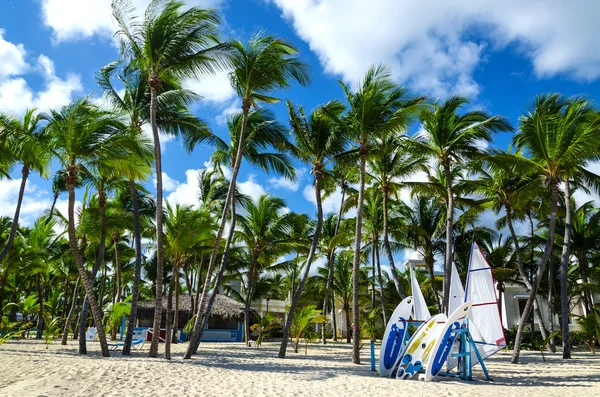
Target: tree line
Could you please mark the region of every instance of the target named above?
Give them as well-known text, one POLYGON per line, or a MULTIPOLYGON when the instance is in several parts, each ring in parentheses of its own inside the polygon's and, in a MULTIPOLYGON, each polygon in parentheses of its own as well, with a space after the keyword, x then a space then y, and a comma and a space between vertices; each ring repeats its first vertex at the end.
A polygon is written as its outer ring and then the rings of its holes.
MULTIPOLYGON (((63 345, 76 317, 80 353, 86 353, 85 332, 90 311, 104 357, 109 355, 105 325, 114 339, 125 300, 130 304, 123 355, 130 354, 139 298, 155 300, 154 331, 161 328, 163 300, 167 299, 165 358, 170 358, 171 333, 178 328, 178 295, 190 293, 195 313, 185 359, 196 353, 220 287, 241 279, 242 289, 228 292, 245 304, 245 339, 249 342, 251 302, 266 296, 291 298, 278 357, 284 358, 296 311, 313 304, 328 314, 341 302, 349 329, 361 323, 367 309, 380 311, 383 324, 398 300, 411 292, 406 274, 394 263, 399 251, 410 248, 422 253, 428 273, 420 276, 429 303, 439 312, 446 311, 452 262, 465 274, 471 240, 484 247, 500 287, 509 281, 526 286, 529 296, 517 326, 512 362, 518 363, 522 336, 533 311, 545 339, 554 333, 554 316, 559 312, 564 359, 571 356, 568 312, 579 302, 594 317, 593 293, 598 290, 598 210, 591 201, 578 207, 573 192, 598 193, 599 177, 588 169, 600 152, 600 114, 591 100, 551 93, 539 95, 520 117, 516 131, 506 118, 470 108, 468 99, 456 96, 437 101, 413 94, 396 83, 384 65, 371 66, 356 89, 340 83, 343 95, 309 111, 287 99, 288 121, 280 123, 267 106, 281 100, 273 95, 295 84, 310 85, 310 69, 292 44, 260 31, 245 42, 219 39, 219 17, 213 9, 188 8, 178 1, 153 0, 141 18, 128 0, 115 0, 112 5, 120 42, 120 58, 99 70, 97 80, 108 106, 83 98, 43 114, 32 108, 21 117, 0 115, 0 172, 6 178, 14 167, 21 167, 22 177, 14 218, 2 218, 0 226, 0 309, 5 330, 22 312, 26 324, 35 311, 39 338, 46 322, 61 317, 63 345), (179 137, 184 148, 191 153, 199 143, 212 146, 211 167, 198 174, 199 197, 196 207, 164 202, 160 133, 179 137), (297 162, 309 166, 317 211, 316 218, 286 210, 284 199, 266 194, 255 201, 239 192, 236 184, 241 164, 294 180, 297 162), (184 78, 201 79, 223 70, 228 71, 231 84, 241 101, 240 112, 228 118, 229 140, 222 139, 189 109, 202 95, 182 87, 184 78), (18 224, 29 175, 33 172, 49 178, 53 163, 60 167, 51 177, 55 203, 64 191, 69 196, 66 215, 53 206, 29 228, 18 224), (495 133, 514 132, 509 149, 487 148, 495 133), (341 194, 338 214, 325 214, 322 201, 336 192, 341 194), (497 214, 496 230, 480 225, 481 214, 491 211, 497 214), (157 193, 148 192, 141 184, 154 175, 157 193), (551 316, 543 320, 539 299, 547 299, 551 316), (435 276, 434 267, 437 258, 443 258, 444 277, 435 276), (517 234, 515 221, 528 226, 529 234, 517 234), (326 265, 315 272, 315 259, 324 258, 326 265), (389 273, 382 270, 380 255, 390 265, 389 273), (142 133, 144 125, 151 126, 151 138, 142 133), (83 193, 82 206, 76 208, 77 194, 83 193), (418 134, 407 133, 416 125, 421 125, 418 134), (426 182, 415 182, 416 174, 423 175, 426 182), (507 238, 496 231, 508 228, 507 238)), ((353 362, 359 364, 360 332, 353 332, 353 362)), ((157 358, 160 338, 153 338, 148 355, 157 358)))

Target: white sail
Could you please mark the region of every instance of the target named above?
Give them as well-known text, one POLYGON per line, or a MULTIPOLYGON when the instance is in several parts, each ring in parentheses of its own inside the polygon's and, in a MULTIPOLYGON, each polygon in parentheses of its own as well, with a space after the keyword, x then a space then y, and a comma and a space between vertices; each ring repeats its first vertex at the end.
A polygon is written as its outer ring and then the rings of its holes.
POLYGON ((413 298, 413 320, 418 321, 427 321, 431 316, 418 282, 416 278, 415 270, 412 265, 410 269, 411 281, 411 286, 413 298))
MULTIPOLYGON (((449 315, 455 312, 458 307, 462 305, 465 301, 465 292, 456 267, 455 263, 453 261, 452 266, 452 271, 451 275, 450 288, 449 307, 448 311, 449 315)), ((458 352, 458 342, 453 347, 451 352, 448 356, 447 361, 447 371, 454 369, 458 364, 458 358, 453 356, 453 354, 458 352)))
POLYGON ((473 305, 470 313, 468 317, 470 326, 469 329, 477 346, 482 359, 489 357, 506 346, 506 342, 499 312, 498 303, 491 268, 477 245, 473 243, 467 277, 465 295, 465 301, 471 301, 473 305))
POLYGON ((450 294, 449 301, 448 316, 452 313, 461 305, 465 302, 465 291, 461 282, 456 266, 453 261, 452 265, 452 269, 450 285, 450 294))

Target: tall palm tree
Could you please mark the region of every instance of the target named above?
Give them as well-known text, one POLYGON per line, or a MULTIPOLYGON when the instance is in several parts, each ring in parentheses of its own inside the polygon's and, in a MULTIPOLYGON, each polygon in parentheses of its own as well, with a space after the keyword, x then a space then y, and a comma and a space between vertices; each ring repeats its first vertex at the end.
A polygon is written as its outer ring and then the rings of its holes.
POLYGON ((422 195, 418 195, 412 199, 411 206, 411 210, 407 211, 405 225, 399 227, 392 232, 398 235, 396 238, 411 246, 422 255, 428 271, 431 282, 431 287, 438 309, 441 309, 440 304, 440 296, 435 279, 434 267, 436 255, 441 255, 444 251, 445 242, 443 236, 445 213, 444 209, 437 205, 435 198, 422 195))
MULTIPOLYGON (((359 193, 357 207, 355 242, 353 265, 354 295, 353 300, 353 322, 357 327, 359 323, 359 300, 358 291, 361 248, 363 206, 366 174, 366 160, 375 139, 384 137, 395 133, 404 132, 412 122, 423 98, 410 98, 406 89, 399 87, 394 83, 388 70, 382 65, 370 67, 363 80, 354 93, 347 86, 341 83, 346 95, 349 111, 344 117, 344 131, 356 141, 360 158, 359 168, 360 172, 359 193)), ((360 364, 359 333, 355 332, 353 336, 354 340, 353 353, 353 363, 360 364)))
POLYGON ((587 313, 593 312, 592 289, 594 284, 590 282, 590 262, 593 256, 593 252, 600 246, 600 211, 594 207, 594 201, 589 201, 574 209, 573 214, 571 241, 573 254, 577 259, 577 263, 579 267, 579 274, 582 281, 583 293, 583 300, 587 313))
POLYGON ((552 252, 558 207, 559 184, 563 183, 566 213, 564 241, 561 258, 561 289, 563 345, 563 358, 571 358, 571 353, 568 330, 568 281, 569 251, 571 239, 572 221, 571 185, 584 187, 590 186, 598 191, 600 177, 585 168, 589 161, 598 159, 600 144, 600 135, 598 130, 600 120, 595 109, 589 101, 578 98, 566 98, 556 94, 546 94, 538 97, 532 107, 520 120, 520 130, 514 137, 514 144, 530 157, 514 156, 511 160, 515 167, 534 170, 544 179, 551 193, 551 210, 546 247, 537 270, 534 286, 521 317, 516 337, 512 363, 518 363, 520 349, 519 349, 524 323, 530 314, 536 290, 552 252))
MULTIPOLYGON (((184 77, 204 77, 225 66, 226 45, 220 44, 217 37, 218 33, 219 19, 214 9, 206 10, 194 7, 182 11, 184 3, 172 0, 153 0, 145 11, 143 23, 139 23, 134 15, 134 8, 130 0, 114 0, 112 4, 113 14, 118 26, 117 36, 121 39, 121 57, 128 66, 138 71, 147 81, 150 93, 150 122, 154 144, 157 198, 156 203, 156 231, 157 275, 162 274, 164 264, 163 249, 163 207, 162 166, 158 119, 157 114, 159 94, 165 84, 176 84, 184 77)), ((162 281, 159 277, 156 282, 155 316, 153 324, 155 332, 160 328, 162 308, 162 281)), ((153 338, 149 353, 150 357, 157 357, 159 338, 153 338)), ((204 127, 194 132, 200 136, 208 128, 204 127)), ((183 134, 187 131, 177 131, 183 134)))
POLYGON ((465 98, 457 97, 451 97, 441 104, 436 104, 431 108, 425 109, 421 112, 420 119, 425 132, 412 141, 410 147, 415 154, 435 160, 444 172, 446 183, 445 203, 447 208, 446 225, 446 243, 444 267, 444 293, 442 305, 444 312, 448 307, 451 270, 453 254, 453 233, 455 205, 455 195, 452 182, 452 168, 482 155, 483 151, 477 145, 480 141, 489 142, 492 138, 492 134, 497 131, 512 131, 512 127, 505 118, 498 116, 492 116, 480 111, 469 111, 459 114, 459 110, 469 102, 465 98))
MULTIPOLYGON (((484 198, 483 206, 492 210, 497 213, 504 210, 506 217, 498 219, 497 228, 501 229, 505 222, 509 229, 518 265, 518 272, 522 281, 530 294, 533 288, 528 270, 526 269, 520 240, 514 228, 515 217, 531 206, 533 200, 543 194, 544 188, 538 175, 529 170, 524 174, 515 173, 510 164, 506 162, 504 157, 507 153, 498 150, 495 156, 490 156, 485 163, 477 165, 473 170, 478 177, 477 180, 470 181, 463 186, 484 198)), ((547 339, 540 310, 537 304, 537 300, 534 300, 534 315, 541 326, 542 338, 547 339)))
POLYGON ((213 232, 216 228, 214 222, 209 212, 202 208, 196 210, 189 206, 182 206, 178 204, 171 206, 167 201, 167 210, 165 224, 166 251, 171 259, 172 263, 171 280, 169 288, 166 316, 167 334, 165 340, 165 358, 170 359, 170 346, 172 338, 171 333, 172 328, 176 333, 178 324, 177 318, 178 314, 179 280, 179 271, 187 257, 191 255, 191 249, 201 241, 208 241, 214 238, 213 232), (173 291, 175 291, 175 317, 172 322, 173 291))
POLYGON ((248 284, 247 289, 247 298, 245 302, 245 333, 246 343, 249 343, 250 327, 250 299, 255 283, 263 269, 270 266, 277 258, 291 251, 292 247, 287 238, 291 225, 291 213, 280 215, 281 211, 285 208, 285 202, 280 198, 262 194, 257 203, 250 202, 245 208, 247 215, 238 217, 236 223, 236 239, 245 246, 249 253, 249 260, 247 271, 248 284))
POLYGON ((322 190, 323 180, 327 171, 327 167, 337 155, 344 152, 346 148, 347 140, 343 132, 329 116, 333 115, 337 120, 344 110, 343 105, 337 101, 331 102, 323 106, 325 112, 318 108, 307 117, 302 107, 296 108, 288 101, 288 109, 291 127, 295 146, 293 150, 295 156, 302 161, 310 164, 311 168, 310 174, 314 176, 314 185, 317 210, 317 222, 312 239, 312 243, 304 267, 304 272, 296 290, 292 292, 292 299, 283 331, 282 341, 278 355, 279 358, 285 358, 290 329, 301 294, 308 278, 313 260, 316 254, 323 223, 322 190))
MULTIPOLYGON (((237 140, 237 144, 231 165, 232 175, 224 209, 221 218, 219 227, 211 255, 203 291, 198 303, 196 321, 192 332, 190 344, 184 358, 188 359, 196 352, 199 342, 200 326, 210 283, 216 263, 218 251, 229 214, 229 208, 233 206, 232 202, 236 186, 237 178, 246 146, 245 140, 249 138, 247 131, 250 119, 250 108, 261 103, 277 103, 279 99, 270 95, 273 90, 289 88, 293 80, 302 85, 309 85, 308 66, 297 58, 298 51, 295 47, 278 38, 257 33, 245 44, 237 40, 231 42, 232 53, 230 58, 233 68, 229 75, 232 86, 242 100, 242 112, 239 121, 239 134, 237 140)), ((222 258, 222 265, 226 259, 225 254, 222 258)), ((230 244, 232 238, 228 238, 229 242, 226 246, 230 244)))
POLYGON ((108 112, 100 110, 84 99, 76 101, 64 107, 59 111, 52 111, 50 115, 48 129, 52 139, 51 148, 66 173, 66 186, 69 194, 68 207, 68 233, 70 248, 75 259, 80 277, 88 299, 98 333, 103 356, 109 356, 102 320, 101 310, 97 303, 90 278, 85 268, 85 261, 77 241, 75 222, 75 186, 79 180, 93 173, 95 169, 102 165, 107 165, 116 160, 129 158, 130 152, 126 149, 130 144, 120 133, 125 129, 124 125, 108 112))
POLYGON ((45 117, 36 111, 36 109, 30 109, 25 112, 22 121, 16 118, 8 115, 0 114, 0 130, 4 143, 12 146, 14 155, 22 166, 22 176, 14 215, 10 232, 7 240, 0 254, 0 262, 1 264, 11 247, 17 230, 22 202, 23 201, 27 180, 31 171, 38 172, 42 177, 47 178, 49 174, 50 158, 50 152, 48 149, 48 137, 41 125, 45 117))
MULTIPOLYGON (((345 201, 347 196, 356 193, 355 189, 351 187, 350 182, 358 182, 358 173, 352 171, 351 165, 349 160, 351 156, 346 156, 340 161, 336 161, 331 169, 326 175, 324 191, 324 198, 340 189, 341 194, 338 212, 333 228, 324 228, 327 236, 324 249, 321 251, 326 253, 328 273, 325 286, 323 310, 326 314, 331 303, 331 310, 335 310, 335 303, 334 292, 332 288, 334 265, 336 250, 339 242, 335 241, 335 236, 338 236, 345 208, 345 201), (331 299, 329 299, 329 293, 331 290, 331 299)), ((337 341, 336 326, 336 316, 332 311, 332 326, 334 331, 333 340, 337 341)), ((326 344, 326 332, 325 327, 322 327, 322 343, 326 344)))
MULTIPOLYGON (((141 128, 150 122, 150 104, 148 79, 144 77, 142 72, 118 60, 103 67, 97 76, 97 81, 103 92, 103 96, 112 107, 128 116, 129 132, 132 138, 140 141, 145 139, 141 128), (113 83, 113 79, 118 79, 125 87, 122 95, 113 83)), ((163 83, 157 95, 156 120, 159 129, 170 136, 183 135, 186 150, 193 149, 192 137, 196 137, 207 133, 206 125, 189 111, 188 107, 195 101, 199 99, 198 95, 188 90, 181 88, 177 82, 169 81, 163 83)), ((146 163, 150 165, 154 159, 154 153, 150 153, 149 157, 135 158, 136 162, 128 169, 124 170, 129 182, 129 190, 134 224, 133 235, 136 252, 134 278, 132 294, 131 307, 122 355, 129 355, 137 316, 137 306, 141 276, 142 254, 140 214, 140 204, 138 198, 137 180, 145 180, 148 174, 145 169, 146 163)))
MULTIPOLYGON (((286 153, 291 147, 287 139, 286 129, 277 121, 271 112, 263 108, 259 108, 248 113, 245 119, 243 113, 238 113, 228 118, 228 126, 230 134, 230 140, 229 144, 215 135, 211 139, 216 148, 211 157, 212 162, 220 169, 224 165, 228 165, 233 169, 237 160, 243 122, 246 122, 243 154, 242 158, 252 165, 268 173, 273 173, 281 175, 289 179, 295 178, 295 170, 289 157, 286 153)), ((197 313, 191 337, 191 343, 184 357, 189 357, 197 351, 203 331, 206 327, 227 263, 229 251, 234 236, 233 232, 237 218, 235 214, 236 210, 235 206, 239 204, 244 205, 248 204, 248 198, 238 193, 233 182, 234 195, 230 203, 229 198, 229 191, 233 188, 230 180, 226 196, 223 201, 223 213, 231 213, 230 232, 227 236, 218 271, 214 283, 211 283, 212 270, 209 259, 209 264, 201 295, 197 303, 197 313), (206 300, 208 292, 212 285, 218 287, 213 289, 211 296, 206 300), (228 212, 227 206, 231 207, 228 212)), ((216 251, 214 245, 211 257, 216 251)), ((217 230, 217 240, 219 235, 217 230)))
POLYGON ((408 151, 404 150, 403 140, 395 136, 390 136, 381 139, 375 146, 373 155, 369 159, 368 166, 370 170, 369 174, 372 179, 375 186, 383 192, 383 228, 382 232, 383 236, 383 244, 391 270, 392 279, 396 288, 402 299, 407 295, 402 289, 395 266, 389 239, 389 205, 390 195, 398 195, 403 185, 399 181, 412 175, 421 168, 422 160, 418 158, 413 157, 408 151))

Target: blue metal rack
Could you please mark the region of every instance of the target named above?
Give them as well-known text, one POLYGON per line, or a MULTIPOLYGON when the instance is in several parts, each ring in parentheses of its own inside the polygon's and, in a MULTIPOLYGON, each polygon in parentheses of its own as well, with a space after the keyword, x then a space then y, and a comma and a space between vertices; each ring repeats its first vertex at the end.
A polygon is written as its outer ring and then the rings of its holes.
POLYGON ((465 381, 472 380, 472 370, 473 366, 472 359, 472 352, 474 352, 487 380, 492 381, 488 371, 478 350, 474 340, 469 330, 468 319, 466 319, 462 327, 452 332, 460 336, 460 345, 458 353, 453 353, 452 357, 459 359, 459 365, 458 372, 455 373, 451 372, 440 372, 438 376, 456 377, 464 380, 465 381))

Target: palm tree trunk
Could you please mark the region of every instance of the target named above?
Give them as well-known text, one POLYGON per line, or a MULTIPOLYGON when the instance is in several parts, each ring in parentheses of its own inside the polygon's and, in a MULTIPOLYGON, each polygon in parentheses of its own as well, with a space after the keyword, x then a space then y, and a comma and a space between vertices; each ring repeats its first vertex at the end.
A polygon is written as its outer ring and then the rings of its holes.
POLYGON ((359 294, 359 281, 361 245, 362 231, 362 222, 364 201, 365 179, 365 173, 366 160, 368 149, 367 143, 360 142, 360 177, 359 194, 357 206, 355 242, 353 262, 353 302, 352 309, 353 321, 355 328, 353 334, 353 351, 352 360, 354 364, 360 364, 360 332, 359 323, 360 319, 359 294))
POLYGON ((139 214, 139 206, 136 186, 134 180, 130 179, 130 188, 133 210, 134 229, 135 255, 135 262, 134 279, 132 292, 131 309, 122 355, 130 355, 132 339, 137 317, 137 309, 139 294, 139 289, 141 277, 141 258, 142 254, 141 239, 141 230, 139 214))
MULTIPOLYGON (((99 197, 99 210, 101 218, 101 234, 98 247, 98 252, 96 260, 93 267, 91 277, 92 283, 95 281, 97 274, 104 259, 105 250, 106 230, 107 220, 105 211, 106 197, 106 193, 103 185, 101 185, 98 193, 99 197)), ((85 295, 83 302, 79 319, 79 354, 87 354, 86 340, 85 336, 87 324, 87 313, 89 302, 85 295)), ((100 295, 99 302, 99 307, 102 308, 102 299, 103 295, 100 295)))
MULTIPOLYGON (((554 319, 555 315, 554 294, 554 267, 551 261, 548 267, 548 310, 549 330, 550 334, 553 334, 555 330, 555 326, 554 319)), ((550 338, 549 347, 552 352, 556 352, 556 338, 550 338)))
POLYGON ((569 254, 571 241, 572 223, 572 209, 570 185, 569 179, 565 177, 564 184, 565 208, 566 212, 565 221, 565 231, 561 259, 561 309, 562 315, 561 319, 563 342, 563 359, 571 359, 571 346, 569 338, 569 325, 568 321, 570 316, 569 309, 568 281, 569 259, 569 254))
POLYGON ((166 321, 165 347, 165 359, 170 360, 171 358, 170 354, 170 350, 172 339, 171 333, 172 331, 172 319, 173 297, 173 293, 177 269, 176 268, 177 259, 175 259, 172 269, 172 273, 170 282, 169 287, 167 300, 166 321))
MULTIPOLYGON (((515 248, 516 256, 517 254, 518 269, 520 276, 523 282, 526 286, 530 295, 533 288, 526 271, 524 265, 522 253, 519 241, 513 226, 512 217, 512 208, 507 202, 505 205, 505 211, 507 215, 507 223, 515 248)), ((540 325, 540 330, 542 334, 542 338, 545 340, 547 338, 543 321, 539 308, 537 304, 537 298, 534 301, 534 317, 540 325)))
POLYGON ((350 311, 349 302, 346 302, 343 307, 344 307, 345 316, 346 322, 346 343, 351 343, 351 336, 350 332, 351 330, 350 311))
POLYGON ((43 309, 44 305, 43 289, 42 288, 41 276, 38 272, 37 277, 37 289, 39 309, 38 316, 38 322, 37 326, 36 339, 42 339, 42 335, 44 326, 44 313, 43 309))
MULTIPOLYGON (((250 346, 250 305, 251 305, 254 281, 254 264, 252 264, 251 269, 248 276, 248 285, 246 293, 245 303, 244 310, 244 334, 245 342, 248 347, 250 346)), ((254 262, 254 258, 252 261, 254 262)))
POLYGON ((335 292, 332 288, 331 299, 331 304, 332 310, 331 308, 332 318, 333 339, 333 341, 337 341, 337 324, 336 315, 335 296, 335 292))
POLYGON ((383 194, 383 243, 387 256, 393 281, 397 291, 402 299, 406 298, 406 294, 401 285, 398 276, 393 257, 391 250, 389 239, 389 231, 388 208, 388 193, 386 189, 383 194))
POLYGON ((383 289, 384 287, 380 262, 378 239, 375 242, 375 253, 377 269, 380 296, 382 311, 383 321, 387 326, 388 320, 384 294, 383 289))
POLYGON ((454 201, 452 179, 449 163, 444 163, 444 170, 446 179, 447 191, 447 205, 446 228, 446 247, 444 267, 444 277, 443 300, 442 304, 443 312, 447 312, 449 303, 450 283, 452 267, 453 249, 453 231, 454 209, 454 201))
MULTIPOLYGON (((324 300, 323 309, 325 314, 327 314, 329 303, 329 292, 332 288, 334 268, 335 248, 334 246, 328 257, 328 273, 324 295, 324 300)), ((345 191, 342 187, 341 196, 341 200, 335 227, 334 235, 338 235, 339 227, 341 222, 342 216, 342 211, 344 203, 345 197, 345 191)), ((335 301, 333 298, 333 290, 332 293, 332 309, 333 337, 334 341, 338 339, 336 337, 336 333, 335 306, 335 301)), ((322 343, 326 344, 326 331, 325 327, 322 327, 322 343)))
POLYGON ((71 322, 77 303, 79 293, 78 293, 80 277, 78 277, 75 284, 71 305, 64 325, 63 332, 61 340, 61 345, 67 345, 67 340, 70 326, 71 322))
POLYGON ((225 228, 228 217, 228 203, 234 202, 235 190, 236 182, 242 160, 245 142, 247 125, 248 114, 252 103, 250 98, 243 98, 242 109, 243 113, 241 131, 234 163, 232 169, 232 175, 224 206, 220 224, 215 240, 210 258, 206 276, 201 295, 197 303, 197 313, 190 340, 192 342, 188 346, 188 350, 185 355, 185 358, 190 358, 193 353, 193 348, 199 344, 198 337, 202 321, 202 315, 204 311, 204 304, 208 295, 212 277, 222 236, 225 228))
POLYGON ((114 250, 115 256, 116 283, 116 296, 115 300, 118 304, 121 300, 121 269, 120 252, 119 247, 120 235, 118 234, 113 237, 114 250))
POLYGON ((303 275, 293 296, 283 331, 282 339, 278 356, 280 358, 285 358, 286 351, 289 338, 290 329, 295 313, 296 308, 306 282, 308 278, 313 259, 316 253, 321 232, 323 223, 323 213, 321 191, 321 181, 322 175, 320 170, 315 170, 315 192, 317 207, 317 223, 308 257, 306 263, 303 275))
POLYGON ((82 284, 85 290, 88 301, 89 301, 101 348, 102 356, 106 357, 110 357, 102 320, 102 314, 93 291, 93 286, 86 271, 84 263, 84 259, 77 245, 75 226, 75 217, 74 213, 75 199, 75 193, 74 186, 76 175, 75 171, 72 166, 69 172, 67 186, 69 198, 68 203, 68 234, 70 247, 75 259, 82 284))
POLYGON ((371 309, 372 311, 375 307, 375 299, 376 291, 375 282, 376 278, 375 271, 376 273, 375 254, 375 247, 374 249, 375 243, 373 238, 372 246, 371 259, 372 272, 371 279, 371 309))
POLYGON ((162 315, 164 258, 164 249, 163 242, 164 238, 163 229, 163 197, 162 166, 160 140, 157 123, 157 90, 160 83, 157 73, 153 71, 149 77, 150 93, 150 121, 153 135, 156 173, 156 213, 155 217, 156 235, 156 255, 157 259, 155 287, 155 310, 153 322, 153 336, 149 352, 149 357, 158 357, 159 339, 162 315))
MULTIPOLYGON (((215 281, 215 285, 220 285, 223 277, 227 261, 227 258, 235 230, 236 219, 235 200, 231 203, 231 220, 229 232, 221 260, 220 268, 215 281)), ((202 321, 200 330, 199 332, 197 345, 195 346, 194 353, 196 353, 204 331, 207 327, 215 300, 218 293, 219 288, 214 288, 208 300, 202 321)), ((188 358, 186 352, 186 358, 188 358)))
POLYGON ((554 240, 555 229, 557 216, 558 194, 558 187, 556 182, 551 183, 551 217, 549 222, 546 246, 535 276, 530 294, 523 312, 520 319, 515 339, 513 354, 511 362, 516 365, 519 361, 521 344, 524 327, 531 313, 532 307, 537 294, 541 280, 552 251, 554 240))
POLYGON ((177 335, 179 323, 178 325, 179 300, 179 292, 180 286, 178 270, 177 268, 177 276, 175 280, 175 300, 174 304, 173 325, 173 330, 172 343, 177 344, 178 340, 177 335))
POLYGON ((4 247, 0 253, 0 264, 2 263, 11 248, 17 231, 20 212, 26 186, 28 176, 30 171, 28 165, 23 165, 22 172, 22 178, 20 187, 18 197, 17 203, 10 231, 8 238, 4 247))

